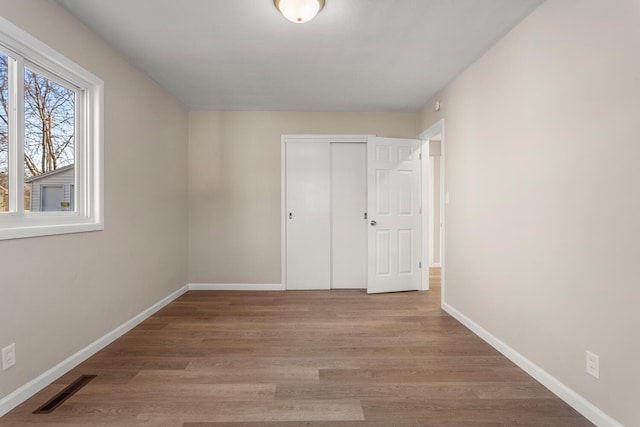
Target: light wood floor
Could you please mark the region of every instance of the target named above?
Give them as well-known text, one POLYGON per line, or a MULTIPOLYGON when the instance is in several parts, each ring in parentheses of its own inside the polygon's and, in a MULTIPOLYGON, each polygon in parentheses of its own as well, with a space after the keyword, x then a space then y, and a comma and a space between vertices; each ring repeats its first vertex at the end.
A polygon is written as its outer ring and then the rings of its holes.
POLYGON ((510 425, 587 426, 591 423, 440 309, 439 270, 432 270, 432 291, 368 296, 364 291, 223 292, 191 291, 0 419, 1 426, 47 425, 72 426, 369 426, 510 425), (96 378, 51 414, 34 415, 30 413, 82 374, 97 374, 96 378))

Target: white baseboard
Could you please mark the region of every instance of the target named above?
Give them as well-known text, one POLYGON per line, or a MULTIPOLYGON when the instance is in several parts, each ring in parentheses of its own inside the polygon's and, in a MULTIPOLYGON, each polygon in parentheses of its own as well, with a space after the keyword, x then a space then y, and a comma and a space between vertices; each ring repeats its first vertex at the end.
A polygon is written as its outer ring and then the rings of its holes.
POLYGON ((363 289, 367 289, 366 283, 364 286, 357 286, 359 285, 353 286, 348 286, 350 285, 343 286, 337 285, 339 286, 333 286, 329 289, 332 290, 352 290, 363 289))
POLYGON ((58 364, 14 391, 0 400, 0 417, 19 405, 63 375, 136 326, 187 291, 188 287, 184 286, 121 325, 58 364))
POLYGON ((623 427, 623 425, 611 417, 537 365, 499 339, 457 310, 446 303, 442 302, 442 309, 448 313, 522 369, 593 423, 600 427, 623 427))
POLYGON ((212 290, 235 291, 283 291, 287 289, 281 284, 254 284, 232 283, 227 284, 223 283, 191 283, 187 285, 189 290, 212 290))
POLYGON ((441 263, 437 262, 439 263, 434 263, 436 262, 432 263, 431 262, 430 267, 436 268, 440 268, 441 267, 441 263))

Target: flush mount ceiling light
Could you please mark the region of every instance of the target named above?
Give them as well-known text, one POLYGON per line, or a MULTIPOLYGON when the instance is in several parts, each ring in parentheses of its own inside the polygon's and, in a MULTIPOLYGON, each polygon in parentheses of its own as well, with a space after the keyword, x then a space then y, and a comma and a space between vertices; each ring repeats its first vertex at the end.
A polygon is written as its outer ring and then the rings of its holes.
POLYGON ((324 7, 324 0, 274 0, 274 4, 285 17, 292 22, 297 23, 302 23, 307 22, 314 18, 319 11, 324 7))

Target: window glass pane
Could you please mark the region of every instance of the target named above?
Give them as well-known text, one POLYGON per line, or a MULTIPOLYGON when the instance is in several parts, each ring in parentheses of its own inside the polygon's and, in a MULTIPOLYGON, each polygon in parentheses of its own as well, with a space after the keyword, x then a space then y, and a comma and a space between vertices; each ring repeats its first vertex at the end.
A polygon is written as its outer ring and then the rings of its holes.
POLYGON ((25 92, 24 96, 25 120, 24 164, 25 180, 25 210, 34 211, 75 211, 73 204, 75 149, 75 92, 54 81, 40 75, 25 67, 25 92))
POLYGON ((7 212, 9 209, 9 194, 8 161, 8 147, 9 143, 8 136, 8 113, 9 109, 8 102, 8 57, 0 52, 0 143, 0 212, 7 212))

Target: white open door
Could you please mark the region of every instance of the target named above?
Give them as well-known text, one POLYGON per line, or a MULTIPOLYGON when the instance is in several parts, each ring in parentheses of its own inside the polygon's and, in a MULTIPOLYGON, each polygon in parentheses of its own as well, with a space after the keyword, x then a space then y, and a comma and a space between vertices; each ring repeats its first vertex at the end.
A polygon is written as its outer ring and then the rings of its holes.
POLYGON ((421 140, 370 137, 367 144, 368 204, 368 268, 367 293, 374 293, 416 290, 420 289, 421 272, 419 266, 421 259, 422 227, 421 215, 420 154, 421 140))

